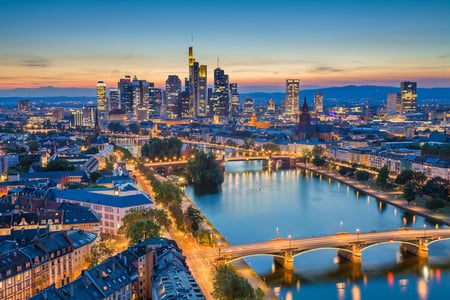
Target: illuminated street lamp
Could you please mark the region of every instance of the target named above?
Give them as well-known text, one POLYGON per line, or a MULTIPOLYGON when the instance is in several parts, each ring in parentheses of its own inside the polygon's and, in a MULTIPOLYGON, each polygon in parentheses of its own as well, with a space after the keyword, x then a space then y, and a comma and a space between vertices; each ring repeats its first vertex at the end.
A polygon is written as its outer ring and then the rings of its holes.
POLYGON ((289 241, 289 248, 291 248, 291 235, 288 235, 289 241))
POLYGON ((279 229, 280 228, 276 227, 276 237, 278 240, 279 229))
POLYGON ((424 238, 426 238, 426 224, 424 224, 424 238))
POLYGON ((340 221, 340 232, 342 232, 343 221, 340 221))
POLYGON ((357 235, 357 241, 359 244, 359 228, 356 229, 357 235))

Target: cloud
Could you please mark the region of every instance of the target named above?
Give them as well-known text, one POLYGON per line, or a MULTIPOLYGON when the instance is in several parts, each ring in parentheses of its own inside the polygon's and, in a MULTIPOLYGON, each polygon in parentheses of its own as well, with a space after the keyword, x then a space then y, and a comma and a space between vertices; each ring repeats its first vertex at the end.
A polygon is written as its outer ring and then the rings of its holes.
POLYGON ((342 69, 338 69, 333 67, 325 66, 318 66, 311 70, 313 72, 319 72, 317 73, 324 72, 340 72, 344 71, 342 69))
POLYGON ((450 58, 450 54, 446 54, 438 56, 439 59, 445 59, 450 58))
POLYGON ((37 67, 44 68, 50 66, 51 63, 49 59, 38 57, 34 57, 26 59, 25 59, 20 62, 20 63, 22 66, 31 67, 37 67))

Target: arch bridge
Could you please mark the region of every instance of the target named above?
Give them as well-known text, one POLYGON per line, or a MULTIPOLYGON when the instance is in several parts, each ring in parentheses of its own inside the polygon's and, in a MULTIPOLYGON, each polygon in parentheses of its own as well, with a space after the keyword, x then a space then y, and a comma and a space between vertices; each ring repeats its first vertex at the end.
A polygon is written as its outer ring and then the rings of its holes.
POLYGON ((339 233, 329 236, 295 239, 290 240, 284 239, 275 239, 268 242, 230 246, 220 249, 219 254, 218 262, 226 263, 241 258, 259 255, 269 255, 274 257, 274 261, 288 270, 294 270, 294 256, 304 253, 320 249, 336 249, 339 257, 355 263, 361 263, 361 252, 368 248, 379 244, 399 242, 401 250, 420 257, 428 258, 428 246, 431 244, 440 240, 450 239, 450 228, 438 229, 425 229, 415 230, 407 228, 404 228, 393 231, 360 233, 339 233))

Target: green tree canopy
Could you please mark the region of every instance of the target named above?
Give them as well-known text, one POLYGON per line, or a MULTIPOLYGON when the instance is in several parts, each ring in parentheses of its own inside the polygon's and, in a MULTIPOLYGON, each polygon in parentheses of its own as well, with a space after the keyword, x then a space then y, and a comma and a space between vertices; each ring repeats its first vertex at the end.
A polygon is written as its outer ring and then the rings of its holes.
POLYGON ((408 182, 404 185, 403 190, 405 200, 409 203, 415 200, 416 194, 416 188, 415 183, 411 182, 408 182))
POLYGON ((187 179, 188 183, 198 186, 216 186, 223 183, 224 179, 223 171, 214 154, 210 152, 206 153, 200 151, 195 154, 194 159, 189 160, 186 167, 187 175, 187 179))
POLYGON ((129 131, 134 134, 139 134, 141 129, 140 125, 136 123, 133 123, 129 125, 129 131))
POLYGON ((95 146, 88 148, 85 152, 85 154, 96 154, 100 152, 99 149, 95 146))
POLYGON ((447 201, 449 201, 449 199, 450 183, 446 180, 440 177, 435 177, 426 182, 422 189, 423 194, 430 196, 434 198, 441 198, 447 201))
POLYGON ((164 181, 159 184, 155 190, 155 201, 158 203, 162 204, 166 207, 168 207, 173 204, 177 205, 181 204, 182 196, 182 192, 179 187, 168 181, 164 181))
POLYGON ((102 174, 100 172, 94 171, 96 172, 92 172, 90 175, 90 180, 91 184, 94 184, 97 180, 98 179, 102 177, 102 174))
POLYGON ((360 170, 356 172, 355 177, 357 181, 365 181, 369 180, 370 174, 369 172, 362 170, 360 170))
POLYGON ((151 138, 148 143, 144 144, 141 150, 141 155, 152 160, 158 159, 160 160, 164 160, 164 158, 171 159, 180 155, 181 148, 183 144, 183 142, 177 138, 173 137, 167 138, 162 139, 158 138, 151 138))
POLYGON ((379 171, 376 181, 376 184, 383 189, 387 186, 387 181, 389 177, 389 171, 387 167, 388 166, 383 166, 379 171))
POLYGON ((160 226, 156 224, 151 220, 139 220, 128 228, 128 230, 126 236, 130 239, 129 244, 132 245, 140 240, 146 240, 144 239, 159 237, 160 235, 160 226))
POLYGON ((113 252, 113 250, 105 243, 103 241, 92 246, 90 255, 86 258, 86 262, 89 264, 89 268, 91 268, 99 264, 112 256, 113 252))
POLYGON ((399 174, 398 174, 395 180, 395 183, 398 184, 403 185, 412 180, 413 180, 414 176, 414 171, 410 170, 404 170, 399 174))
POLYGON ((223 266, 218 266, 215 272, 213 280, 213 296, 215 299, 222 300, 251 299, 255 299, 255 293, 248 280, 238 275, 227 265, 221 265, 223 266))
POLYGON ((75 166, 71 164, 68 160, 62 159, 57 159, 49 162, 48 163, 46 169, 45 167, 45 171, 71 171, 75 170, 75 166))
POLYGON ((268 143, 263 145, 263 149, 265 152, 269 152, 270 151, 271 153, 280 152, 280 148, 278 144, 274 143, 268 143))

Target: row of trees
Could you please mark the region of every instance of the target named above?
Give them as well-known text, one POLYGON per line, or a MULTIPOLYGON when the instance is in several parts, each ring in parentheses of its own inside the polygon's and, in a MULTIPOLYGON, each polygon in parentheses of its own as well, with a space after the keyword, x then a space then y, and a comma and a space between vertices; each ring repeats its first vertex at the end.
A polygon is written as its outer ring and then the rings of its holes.
POLYGON ((212 294, 215 299, 222 300, 249 299, 255 299, 260 300, 264 299, 264 293, 259 287, 255 290, 252 288, 247 279, 237 275, 233 269, 227 265, 221 265, 223 266, 218 266, 215 272, 213 280, 213 289, 214 289, 212 294))
POLYGON ((142 156, 151 160, 155 160, 157 159, 162 160, 166 157, 170 158, 179 156, 183 142, 177 138, 172 137, 170 138, 166 138, 162 139, 158 138, 151 138, 148 143, 145 143, 141 150, 141 154, 142 156))

